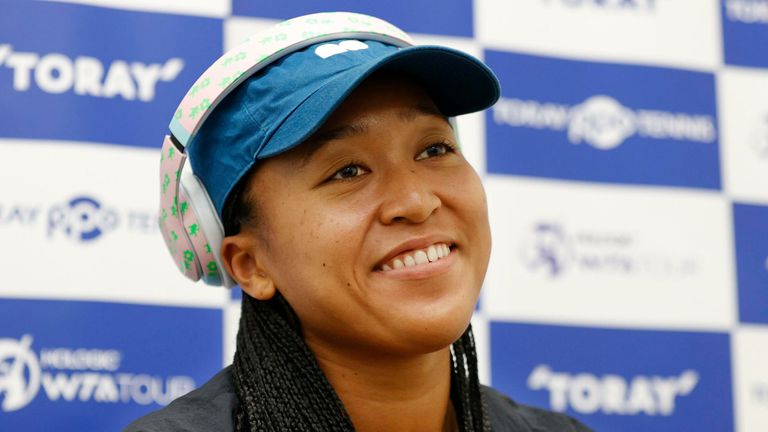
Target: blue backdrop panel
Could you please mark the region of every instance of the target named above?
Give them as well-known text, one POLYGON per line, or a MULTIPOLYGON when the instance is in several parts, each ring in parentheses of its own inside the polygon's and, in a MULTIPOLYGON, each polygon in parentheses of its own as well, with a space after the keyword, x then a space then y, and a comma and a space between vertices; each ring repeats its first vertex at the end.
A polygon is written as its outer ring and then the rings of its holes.
POLYGON ((730 0, 720 0, 723 30, 724 58, 726 64, 760 67, 768 67, 768 27, 768 7, 765 2, 758 1, 730 0))
POLYGON ((742 204, 734 204, 733 209, 735 236, 740 320, 744 322, 759 323, 768 323, 768 207, 742 204))
POLYGON ((282 19, 286 19, 310 13, 334 11, 345 11, 369 14, 392 22, 408 32, 425 33, 456 36, 473 36, 473 4, 471 0, 446 0, 437 5, 432 0, 413 0, 405 2, 362 1, 352 0, 328 0, 320 2, 309 0, 285 1, 267 1, 233 0, 233 14, 282 19))
POLYGON ((605 182, 678 186, 718 189, 720 185, 714 74, 666 68, 575 61, 492 51, 485 52, 486 63, 500 76, 503 100, 487 113, 487 168, 489 172, 605 182))
POLYGON ((100 142, 152 147, 159 147, 179 100, 204 69, 222 52, 222 20, 174 15, 132 12, 76 5, 41 2, 11 2, 3 1, 0 17, 0 93, 4 102, 0 105, 0 128, 4 137, 42 138, 100 142))
POLYGON ((682 431, 733 431, 733 421, 728 334, 696 333, 584 328, 492 322, 490 326, 492 377, 493 386, 513 395, 521 403, 561 410, 580 419, 597 431, 647 432, 682 431))
POLYGON ((220 369, 222 356, 222 311, 217 309, 182 308, 68 301, 45 301, 4 299, 0 304, 0 367, 5 371, 0 391, 3 414, 0 418, 0 430, 62 430, 99 431, 116 430, 144 413, 161 408, 169 399, 200 385, 220 369))

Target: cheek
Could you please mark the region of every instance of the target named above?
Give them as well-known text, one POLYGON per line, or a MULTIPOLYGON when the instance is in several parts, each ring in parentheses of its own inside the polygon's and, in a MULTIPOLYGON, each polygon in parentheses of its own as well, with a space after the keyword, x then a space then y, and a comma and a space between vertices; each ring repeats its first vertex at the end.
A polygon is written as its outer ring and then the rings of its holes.
POLYGON ((487 203, 485 191, 481 181, 479 177, 472 168, 467 165, 466 169, 462 171, 460 175, 453 176, 445 189, 447 195, 450 196, 451 203, 456 207, 458 213, 468 220, 480 230, 489 230, 487 203))
POLYGON ((305 229, 313 244, 311 249, 324 251, 332 258, 336 256, 343 256, 356 253, 364 237, 369 213, 363 206, 353 202, 346 202, 321 205, 316 205, 304 213, 303 224, 309 229, 305 229))
POLYGON ((304 199, 296 199, 303 204, 301 208, 285 209, 272 215, 278 223, 270 234, 271 254, 269 261, 274 271, 276 282, 282 285, 282 289, 290 289, 297 285, 327 284, 332 279, 342 282, 350 277, 349 273, 365 234, 365 212, 354 205, 332 205, 327 202, 316 202, 304 199))
POLYGON ((455 177, 447 190, 450 195, 450 202, 466 231, 466 239, 471 242, 472 248, 475 254, 478 273, 484 275, 490 255, 491 237, 486 194, 480 178, 470 167, 460 175, 455 177))

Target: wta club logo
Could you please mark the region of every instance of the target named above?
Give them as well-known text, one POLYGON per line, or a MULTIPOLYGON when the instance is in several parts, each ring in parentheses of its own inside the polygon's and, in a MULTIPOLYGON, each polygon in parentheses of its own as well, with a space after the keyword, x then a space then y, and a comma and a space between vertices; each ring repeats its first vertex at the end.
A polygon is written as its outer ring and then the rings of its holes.
POLYGON ((0 395, 4 395, 0 409, 5 412, 15 411, 24 407, 36 396, 40 385, 40 367, 36 355, 31 349, 32 339, 30 335, 25 335, 20 340, 8 339, 0 339, 0 395))
POLYGON ((533 272, 543 271, 553 278, 559 276, 565 269, 573 257, 573 251, 569 240, 563 228, 559 225, 551 223, 541 223, 534 225, 532 234, 521 249, 520 254, 522 261, 533 272))
POLYGON ((37 354, 32 348, 33 336, 24 334, 20 339, 0 339, 0 397, 3 397, 0 410, 6 413, 23 409, 41 394, 51 402, 131 403, 141 405, 156 404, 162 406, 194 389, 197 385, 191 376, 161 376, 139 373, 128 373, 120 370, 123 357, 123 353, 115 349, 73 348, 42 348, 37 354))
POLYGON ((564 225, 554 222, 534 223, 530 230, 522 234, 518 255, 521 263, 531 273, 547 275, 551 279, 561 278, 567 274, 574 273, 598 275, 637 275, 641 274, 667 278, 678 278, 687 277, 699 271, 699 265, 694 258, 682 255, 675 256, 663 251, 648 251, 640 247, 641 238, 628 232, 599 229, 567 229, 564 225))
POLYGON ((697 115, 685 113, 656 110, 634 110, 624 106, 618 100, 606 95, 595 95, 574 106, 530 100, 525 100, 510 98, 501 98, 493 108, 493 118, 495 123, 515 127, 566 132, 568 141, 575 145, 583 142, 597 149, 605 151, 615 149, 634 136, 651 139, 685 141, 709 144, 715 142, 717 135, 714 118, 709 115, 697 115))

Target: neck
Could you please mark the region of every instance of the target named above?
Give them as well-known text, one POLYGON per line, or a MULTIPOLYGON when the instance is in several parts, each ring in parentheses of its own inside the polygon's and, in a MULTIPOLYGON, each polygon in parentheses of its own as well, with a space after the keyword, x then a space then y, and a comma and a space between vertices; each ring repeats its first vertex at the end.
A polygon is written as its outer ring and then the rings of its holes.
POLYGON ((385 430, 412 431, 458 431, 455 414, 450 401, 451 370, 449 348, 426 354, 391 358, 373 358, 369 355, 340 355, 310 344, 321 368, 344 404, 357 431, 363 432, 385 430))

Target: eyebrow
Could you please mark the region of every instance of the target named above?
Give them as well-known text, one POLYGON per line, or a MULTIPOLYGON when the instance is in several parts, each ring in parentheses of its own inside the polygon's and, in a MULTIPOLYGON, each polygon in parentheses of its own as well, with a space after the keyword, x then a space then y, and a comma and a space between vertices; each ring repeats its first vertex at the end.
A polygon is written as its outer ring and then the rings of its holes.
MULTIPOLYGON (((299 163, 299 168, 303 168, 310 160, 313 154, 329 142, 334 140, 338 140, 363 134, 367 132, 368 126, 364 120, 349 124, 345 124, 335 128, 317 133, 310 137, 305 143, 310 145, 308 151, 304 154, 299 163)), ((397 116, 404 121, 409 122, 414 121, 417 117, 422 116, 436 117, 444 121, 452 127, 447 117, 440 112, 437 108, 431 105, 417 104, 400 111, 397 116)))

